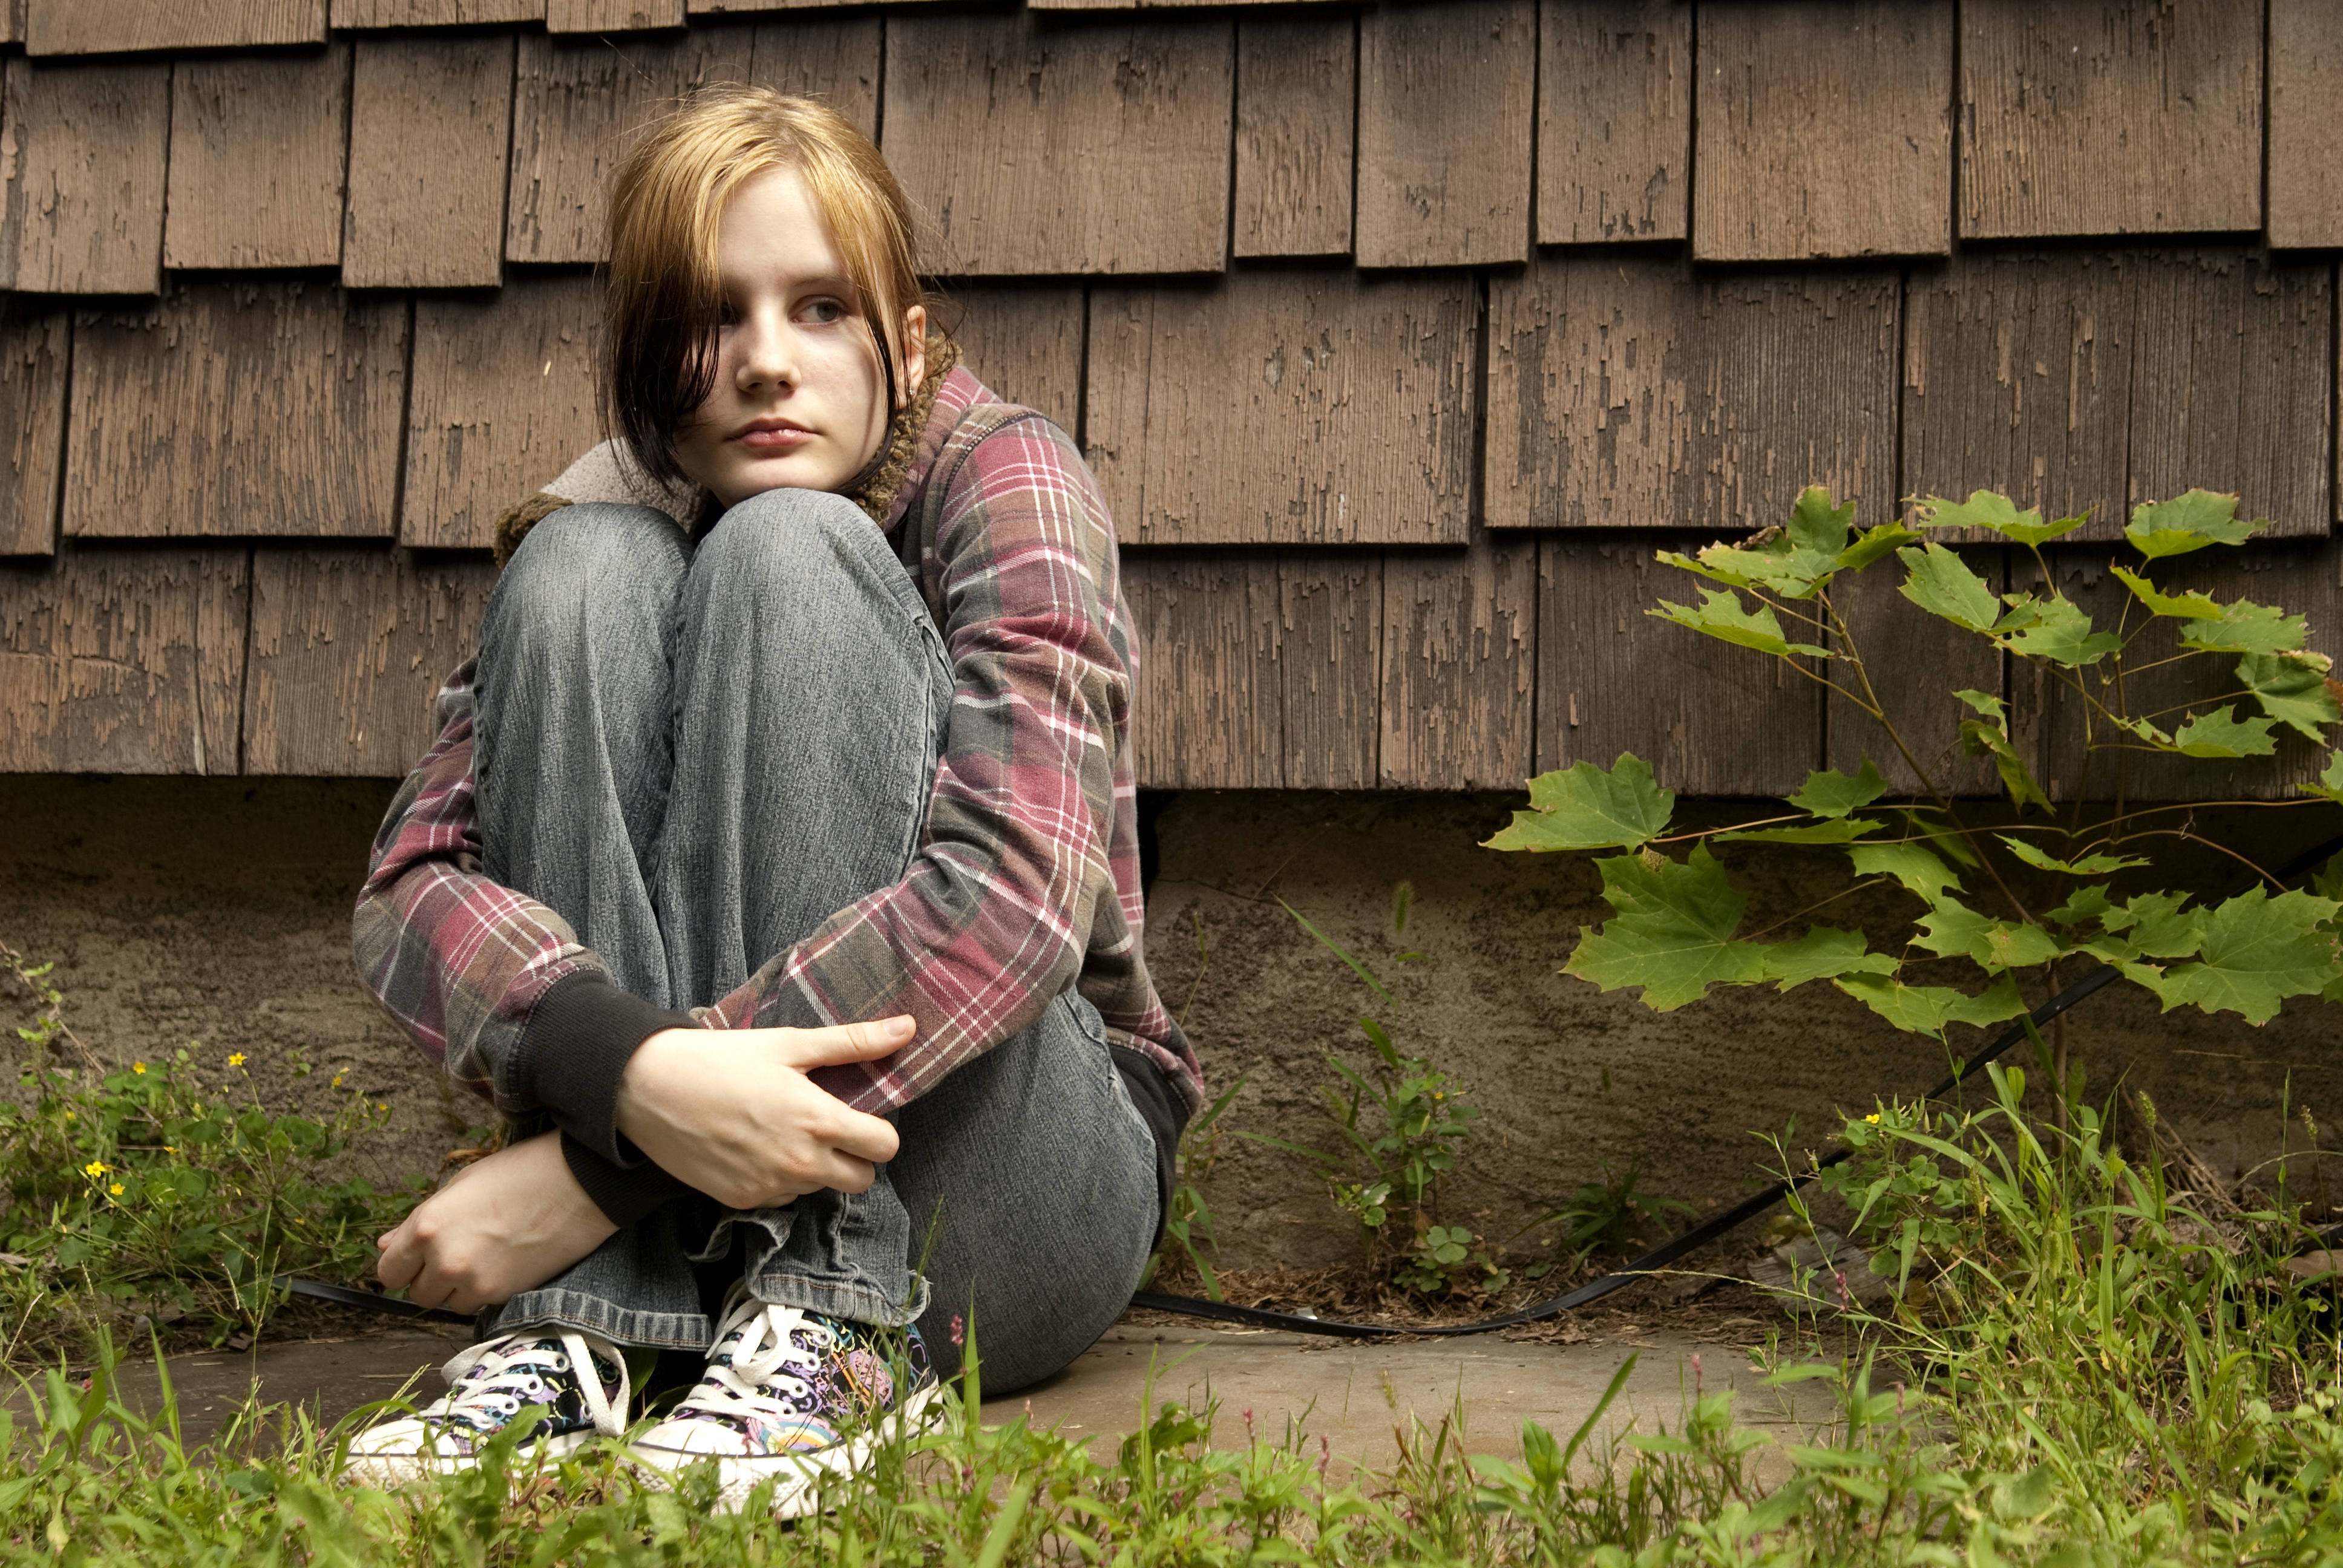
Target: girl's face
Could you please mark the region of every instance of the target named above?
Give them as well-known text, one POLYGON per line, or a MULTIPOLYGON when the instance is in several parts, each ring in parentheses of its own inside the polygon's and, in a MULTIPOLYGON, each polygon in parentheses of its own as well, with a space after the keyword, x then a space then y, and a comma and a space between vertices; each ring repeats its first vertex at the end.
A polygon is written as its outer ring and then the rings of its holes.
MULTIPOLYGON (((776 487, 839 491, 870 462, 887 433, 891 413, 874 345, 840 250, 802 178, 792 169, 774 169, 751 177, 735 191, 719 226, 719 264, 725 300, 713 389, 677 434, 682 467, 727 507, 776 487)), ((904 313, 902 379, 904 395, 924 377, 925 309, 916 304, 904 313)))

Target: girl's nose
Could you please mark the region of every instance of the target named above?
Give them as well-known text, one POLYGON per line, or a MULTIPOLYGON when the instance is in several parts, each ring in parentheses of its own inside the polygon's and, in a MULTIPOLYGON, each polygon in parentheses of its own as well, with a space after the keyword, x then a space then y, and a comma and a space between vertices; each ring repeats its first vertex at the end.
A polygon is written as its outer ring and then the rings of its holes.
POLYGON ((798 379, 795 337, 785 318, 774 313, 760 310, 752 312, 743 323, 735 341, 738 345, 736 387, 743 393, 794 386, 798 379))

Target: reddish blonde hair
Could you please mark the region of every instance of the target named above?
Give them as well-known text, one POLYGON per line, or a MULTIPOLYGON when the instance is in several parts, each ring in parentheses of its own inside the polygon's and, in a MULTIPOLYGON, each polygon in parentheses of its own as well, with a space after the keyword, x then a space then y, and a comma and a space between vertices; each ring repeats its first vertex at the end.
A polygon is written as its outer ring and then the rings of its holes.
POLYGON ((650 126, 615 173, 610 194, 605 367, 607 420, 629 445, 647 473, 667 481, 682 479, 675 432, 711 394, 715 374, 714 342, 724 307, 718 256, 721 219, 730 198, 746 180, 771 169, 790 168, 801 177, 844 257, 859 310, 870 332, 894 409, 909 390, 900 386, 904 313, 926 299, 917 266, 914 211, 880 153, 852 123, 825 104, 759 87, 720 84, 692 94, 678 110, 650 126))

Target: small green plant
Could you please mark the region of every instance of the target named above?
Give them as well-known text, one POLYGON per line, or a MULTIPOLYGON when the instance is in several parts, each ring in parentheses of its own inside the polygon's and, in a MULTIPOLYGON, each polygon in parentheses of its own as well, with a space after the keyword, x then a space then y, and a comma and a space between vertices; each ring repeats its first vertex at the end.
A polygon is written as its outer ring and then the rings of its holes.
POLYGON ((1553 1243, 1559 1257, 1524 1269, 1525 1278, 1541 1278, 1560 1263, 1574 1265, 1596 1253, 1624 1253, 1640 1240, 1667 1228, 1673 1217, 1691 1215, 1694 1208, 1682 1201, 1646 1193, 1640 1186, 1640 1167, 1632 1163, 1623 1172, 1604 1164, 1601 1180, 1582 1183, 1567 1203, 1523 1226, 1522 1235, 1553 1225, 1564 1227, 1553 1243))
POLYGON ((1172 1248, 1197 1273, 1211 1301, 1223 1300, 1220 1281, 1207 1254, 1218 1254, 1213 1218, 1203 1188, 1219 1156, 1222 1116, 1249 1080, 1246 1074, 1229 1086, 1183 1132, 1176 1158, 1175 1181, 1165 1220, 1163 1242, 1142 1275, 1141 1289, 1151 1283, 1172 1248))
MULTIPOLYGON (((152 1324, 178 1323, 216 1341, 235 1331, 256 1332, 277 1302, 272 1278, 282 1271, 316 1272, 354 1282, 371 1268, 374 1235, 393 1226, 419 1196, 421 1181, 388 1192, 360 1177, 326 1181, 318 1173, 385 1121, 388 1111, 351 1087, 326 1121, 264 1108, 239 1052, 206 1061, 190 1049, 112 1070, 102 1070, 67 1027, 50 965, 33 966, 0 944, 0 965, 33 992, 36 1018, 16 1032, 26 1048, 15 1101, 0 1101, 0 1234, 11 1261, 0 1269, 0 1308, 8 1313, 0 1349, 14 1362, 65 1347, 85 1352, 101 1325, 143 1318, 152 1324), (61 1041, 81 1058, 69 1064, 56 1059, 61 1041)), ((288 1070, 297 1080, 310 1070, 297 1060, 288 1070)))

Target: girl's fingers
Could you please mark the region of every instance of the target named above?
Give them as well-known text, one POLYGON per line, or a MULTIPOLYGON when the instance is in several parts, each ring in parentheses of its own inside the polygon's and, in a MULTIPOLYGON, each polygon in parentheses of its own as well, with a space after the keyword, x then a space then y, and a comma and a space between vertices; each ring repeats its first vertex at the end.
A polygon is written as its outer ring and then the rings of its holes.
POLYGON ((877 1060, 892 1054, 910 1042, 915 1030, 914 1020, 907 1015, 885 1020, 808 1030, 756 1030, 772 1035, 783 1062, 799 1069, 877 1060))

